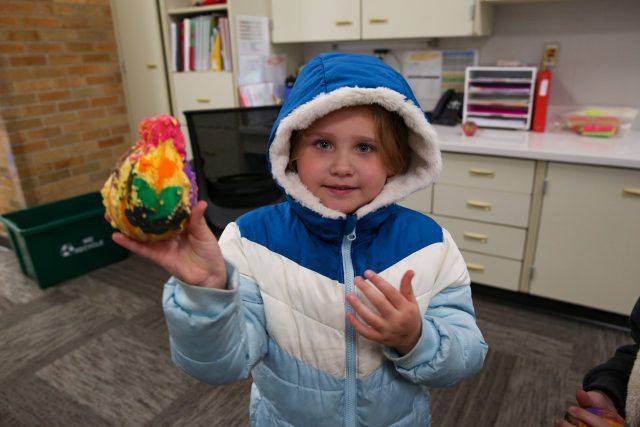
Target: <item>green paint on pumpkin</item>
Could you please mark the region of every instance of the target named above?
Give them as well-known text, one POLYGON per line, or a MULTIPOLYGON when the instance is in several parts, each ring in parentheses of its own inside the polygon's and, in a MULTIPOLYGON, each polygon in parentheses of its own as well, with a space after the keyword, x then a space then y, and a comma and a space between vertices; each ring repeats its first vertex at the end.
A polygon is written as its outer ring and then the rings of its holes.
POLYGON ((149 216, 149 220, 153 220, 165 218, 171 215, 182 200, 182 190, 179 186, 168 187, 164 188, 158 195, 153 187, 148 184, 144 179, 137 177, 133 179, 133 186, 137 187, 138 197, 142 203, 143 207, 150 209, 153 213, 149 216))

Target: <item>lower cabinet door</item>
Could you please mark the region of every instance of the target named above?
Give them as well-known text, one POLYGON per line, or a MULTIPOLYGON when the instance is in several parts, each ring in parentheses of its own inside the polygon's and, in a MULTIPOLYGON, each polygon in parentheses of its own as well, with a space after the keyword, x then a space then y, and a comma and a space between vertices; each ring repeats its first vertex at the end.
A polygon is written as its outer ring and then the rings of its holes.
POLYGON ((534 263, 534 274, 529 288, 532 294, 622 314, 628 316, 640 292, 640 170, 565 164, 551 162, 547 174, 548 186, 544 198, 538 239, 534 263))

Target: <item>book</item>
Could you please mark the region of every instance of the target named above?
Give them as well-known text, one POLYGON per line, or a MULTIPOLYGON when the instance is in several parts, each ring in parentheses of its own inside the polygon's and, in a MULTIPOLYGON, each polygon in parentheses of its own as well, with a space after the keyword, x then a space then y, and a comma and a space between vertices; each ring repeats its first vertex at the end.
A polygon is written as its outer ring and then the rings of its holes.
MULTIPOLYGON (((212 42, 211 57, 211 70, 216 71, 222 71, 223 67, 221 51, 222 40, 221 33, 218 28, 214 25, 212 25, 212 34, 211 36, 213 40, 212 42)), ((216 19, 214 23, 217 21, 216 19)))
POLYGON ((191 22, 190 18, 184 18, 182 21, 182 47, 183 45, 182 54, 183 52, 182 61, 182 71, 186 72, 190 71, 190 52, 191 30, 191 22))
POLYGON ((178 41, 179 35, 178 24, 175 22, 171 22, 170 25, 171 50, 171 68, 173 72, 178 71, 178 41))
POLYGON ((232 69, 231 46, 229 25, 227 17, 220 17, 220 28, 222 39, 222 49, 223 69, 226 71, 231 71, 232 69))

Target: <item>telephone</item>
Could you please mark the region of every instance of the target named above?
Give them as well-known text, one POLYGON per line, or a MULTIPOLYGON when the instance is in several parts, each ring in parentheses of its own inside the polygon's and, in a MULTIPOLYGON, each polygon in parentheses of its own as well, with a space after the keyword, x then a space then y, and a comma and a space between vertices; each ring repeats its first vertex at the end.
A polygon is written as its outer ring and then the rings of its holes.
POLYGON ((427 116, 431 124, 437 124, 449 126, 454 126, 461 122, 464 96, 463 93, 456 92, 452 89, 448 89, 443 93, 434 109, 430 112, 427 112, 427 116))

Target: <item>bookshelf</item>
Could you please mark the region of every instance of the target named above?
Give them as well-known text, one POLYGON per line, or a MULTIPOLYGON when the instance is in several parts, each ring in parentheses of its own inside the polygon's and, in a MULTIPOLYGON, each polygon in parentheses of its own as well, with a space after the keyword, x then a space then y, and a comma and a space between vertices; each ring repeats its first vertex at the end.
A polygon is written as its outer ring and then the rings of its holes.
POLYGON ((502 128, 524 130, 530 130, 533 107, 536 75, 537 71, 536 67, 467 67, 465 77, 465 93, 463 111, 463 122, 473 121, 480 127, 502 128))
MULTIPOLYGON (((195 29, 195 22, 206 17, 224 18, 228 20, 232 17, 231 3, 209 6, 192 6, 192 2, 188 0, 159 0, 159 8, 162 31, 165 61, 168 77, 168 83, 173 113, 182 125, 186 137, 188 135, 184 111, 214 108, 230 108, 237 105, 233 68, 233 46, 228 46, 231 62, 226 69, 218 70, 213 69, 210 62, 211 55, 208 50, 204 53, 199 52, 198 57, 204 55, 209 57, 207 64, 195 66, 195 32, 191 38, 191 30, 195 29), (188 31, 180 27, 186 22, 193 22, 188 31), (185 46, 189 46, 192 51, 185 53, 185 46), (184 36, 189 37, 185 45, 184 36)), ((198 29, 198 36, 202 37, 203 29, 198 29)), ((211 35, 211 26, 208 31, 211 35)))
MULTIPOLYGON (((194 0, 157 0, 162 32, 164 55, 167 72, 167 77, 173 115, 180 121, 186 138, 188 139, 188 132, 184 111, 191 111, 239 107, 239 102, 237 89, 238 83, 238 44, 235 31, 238 16, 263 16, 270 17, 270 0, 227 0, 227 3, 205 6, 193 6, 194 0), (176 38, 172 33, 178 25, 186 19, 195 20, 202 16, 213 16, 226 19, 228 25, 226 31, 228 38, 227 43, 228 63, 220 72, 207 65, 188 70, 176 66, 176 55, 172 47, 176 38)), ((276 47, 272 46, 273 53, 286 53, 289 72, 293 72, 302 62, 303 54, 302 45, 284 45, 276 47)))

